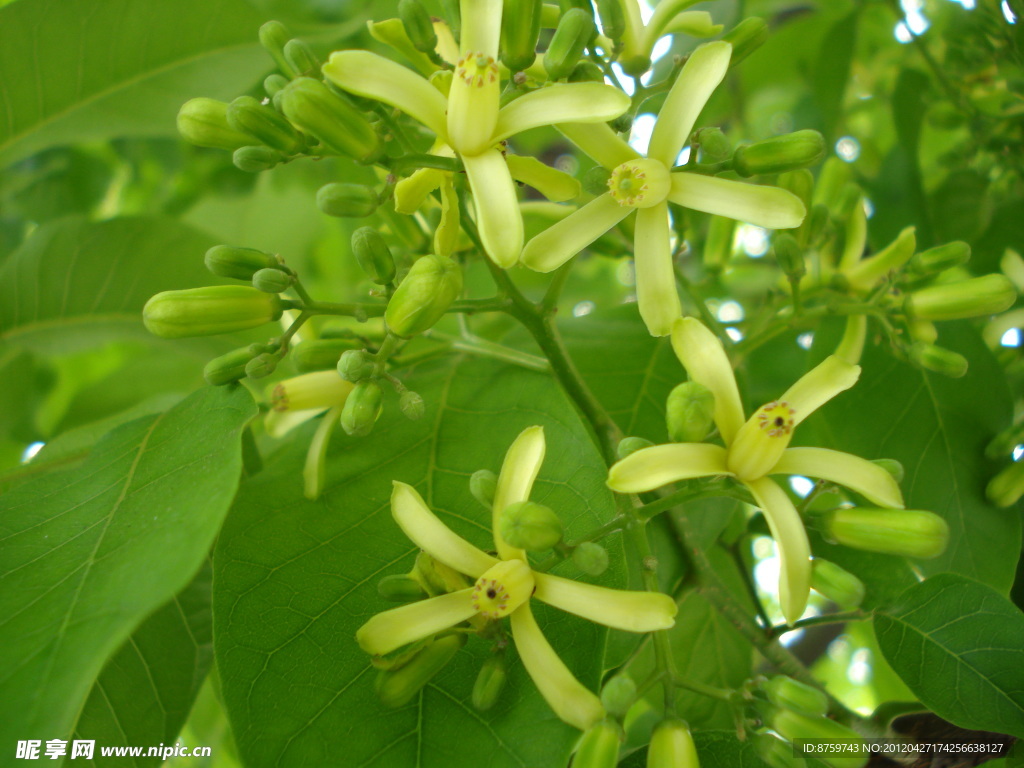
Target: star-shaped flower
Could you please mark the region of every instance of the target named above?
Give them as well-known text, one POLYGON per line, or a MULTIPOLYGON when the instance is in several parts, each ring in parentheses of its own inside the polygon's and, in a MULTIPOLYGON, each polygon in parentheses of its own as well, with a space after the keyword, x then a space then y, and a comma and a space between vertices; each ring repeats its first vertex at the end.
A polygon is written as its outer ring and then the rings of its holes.
POLYGON ((530 609, 530 597, 604 625, 637 633, 671 628, 678 607, 670 597, 662 593, 622 591, 581 583, 530 569, 525 552, 509 545, 499 534, 499 514, 511 504, 527 500, 545 455, 545 444, 542 427, 530 427, 520 434, 507 453, 498 481, 493 504, 493 536, 498 558, 485 553, 454 533, 432 513, 412 486, 395 481, 392 499, 392 514, 406 535, 434 559, 477 580, 475 586, 389 610, 370 618, 357 632, 357 641, 366 652, 380 655, 446 630, 477 615, 491 621, 509 616, 513 637, 525 668, 546 700, 560 719, 584 731, 605 715, 600 700, 574 677, 541 633, 530 609))
POLYGON ((524 265, 545 273, 558 267, 633 212, 637 214, 634 251, 637 295, 640 312, 652 336, 664 336, 671 332, 673 322, 681 315, 670 253, 668 201, 689 208, 776 229, 797 227, 807 211, 799 198, 785 190, 692 173, 671 171, 705 103, 725 76, 731 54, 731 44, 720 41, 702 45, 693 52, 667 96, 653 132, 646 159, 638 154, 606 125, 561 124, 557 127, 578 147, 611 172, 608 191, 530 240, 521 254, 524 265))
POLYGON ((695 318, 680 318, 673 327, 672 346, 692 380, 708 388, 715 395, 714 419, 725 446, 703 443, 678 443, 648 447, 630 455, 610 468, 608 485, 621 493, 642 493, 679 480, 718 475, 731 475, 747 487, 762 510, 778 547, 781 563, 779 591, 783 614, 790 624, 801 617, 809 595, 811 572, 810 547, 801 517, 782 488, 766 475, 778 474, 816 477, 845 486, 880 506, 903 509, 903 499, 897 483, 885 469, 858 456, 829 449, 806 447, 788 448, 794 428, 826 402, 855 384, 861 368, 832 355, 797 381, 779 399, 762 406, 745 421, 734 374, 722 343, 695 318))

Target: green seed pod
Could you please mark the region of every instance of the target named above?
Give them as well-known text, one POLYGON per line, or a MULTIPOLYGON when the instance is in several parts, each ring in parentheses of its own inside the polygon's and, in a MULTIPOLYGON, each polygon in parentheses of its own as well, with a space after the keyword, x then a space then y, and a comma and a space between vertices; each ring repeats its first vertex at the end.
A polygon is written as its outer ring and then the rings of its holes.
POLYGON ((635 452, 655 445, 652 442, 643 438, 634 436, 630 436, 622 439, 617 446, 617 455, 619 459, 623 459, 635 452))
POLYGON ((293 276, 275 268, 266 268, 258 271, 254 274, 252 284, 256 289, 267 293, 281 293, 290 288, 294 281, 293 276))
POLYGON ((532 551, 541 551, 554 547, 562 540, 563 530, 561 521, 555 512, 548 507, 529 501, 521 501, 506 507, 499 515, 499 528, 502 538, 511 546, 532 551))
POLYGON ((324 147, 337 153, 350 156, 362 162, 370 162, 380 154, 381 145, 374 128, 364 115, 347 101, 333 92, 322 82, 313 78, 303 77, 295 80, 277 95, 281 111, 295 127, 319 140, 324 147))
POLYGON ((859 578, 834 563, 816 557, 813 561, 812 579, 811 584, 813 590, 845 609, 857 608, 863 601, 865 594, 865 586, 859 578))
POLYGON ((954 241, 949 243, 929 249, 913 256, 908 264, 908 271, 914 275, 923 277, 937 274, 948 269, 961 265, 969 261, 971 254, 971 249, 968 243, 961 241, 954 241))
POLYGON ((774 249, 777 261, 780 267, 790 280, 798 280, 806 274, 806 266, 802 250, 794 237, 788 233, 780 232, 774 236, 774 249))
POLYGON ((357 383, 345 402, 340 419, 342 427, 347 434, 357 437, 367 436, 372 430, 383 409, 383 394, 381 388, 377 382, 370 380, 362 380, 357 383))
POLYGON ((429 643, 410 660, 397 669, 382 671, 377 678, 375 688, 381 703, 388 707, 397 708, 406 704, 439 672, 450 662, 465 643, 465 635, 459 634, 438 638, 429 643))
POLYGON ((284 45, 283 54, 285 59, 292 71, 299 76, 308 76, 318 71, 320 63, 310 47, 303 41, 296 39, 291 39, 284 45))
POLYGON ((492 708, 497 701, 504 687, 507 677, 507 672, 503 655, 493 655, 485 661, 478 674, 474 684, 471 696, 471 701, 475 709, 479 711, 486 711, 492 708))
POLYGON ((582 182, 583 189, 589 193, 598 196, 607 193, 609 189, 609 181, 612 173, 602 166, 596 166, 584 174, 582 182))
POLYGON ((676 386, 669 394, 666 405, 666 420, 670 439, 675 442, 702 442, 712 428, 715 405, 713 393, 706 387, 696 382, 691 381, 676 386))
POLYGON ((696 140, 699 144, 702 151, 709 157, 713 159, 723 159, 733 152, 731 143, 719 127, 707 127, 699 130, 696 136, 696 140))
POLYGON ((444 314, 461 292, 463 283, 461 270, 456 262, 449 258, 437 255, 426 255, 417 260, 392 296, 385 311, 385 318, 388 328, 399 337, 407 338, 430 329, 444 314))
POLYGON ((618 674, 612 678, 602 687, 600 696, 601 702, 608 713, 618 718, 624 717, 636 700, 637 688, 634 680, 627 674, 618 674))
POLYGON ((259 31, 259 41, 263 48, 267 51, 282 70, 290 76, 295 74, 284 57, 284 48, 291 36, 286 27, 280 22, 272 20, 262 25, 259 31))
POLYGON ((991 274, 954 283, 946 283, 921 289, 907 295, 904 301, 904 311, 913 318, 933 321, 959 319, 995 314, 1009 308, 1016 300, 1017 292, 1012 282, 1002 274, 991 274))
POLYGON ((503 5, 501 33, 501 61, 513 74, 527 69, 534 63, 541 24, 541 11, 543 4, 542 0, 504 0, 503 5))
POLYGON ((625 32, 627 27, 625 15, 620 0, 597 0, 596 5, 603 35, 611 40, 616 42, 620 40, 625 32))
POLYGON ((399 398, 399 407, 402 413, 409 419, 414 421, 422 418, 425 413, 425 403, 422 397, 417 393, 407 389, 399 398))
POLYGON ((761 688, 767 696, 769 701, 777 707, 800 713, 812 717, 824 717, 828 711, 828 699, 823 691, 780 674, 762 683, 761 688))
POLYGON ((291 359, 297 369, 303 372, 329 370, 336 367, 343 352, 354 350, 362 350, 363 344, 361 339, 353 338, 338 338, 303 341, 291 349, 291 359))
POLYGON ((623 738, 621 727, 615 722, 607 719, 597 723, 586 731, 580 742, 573 760, 573 768, 614 768, 618 761, 619 748, 623 738))
POLYGON ((417 0, 399 0, 398 7, 398 16, 410 41, 417 50, 424 53, 432 53, 437 45, 437 36, 430 15, 422 4, 417 0))
POLYGON ((953 378, 959 378, 965 375, 968 369, 968 361, 962 355, 927 342, 920 341, 915 343, 908 349, 908 355, 911 362, 923 369, 938 373, 953 378))
POLYGON ((497 477, 494 472, 486 469, 482 469, 474 472, 470 479, 469 485, 471 494, 486 508, 492 508, 497 482, 497 477))
POLYGON ((253 356, 248 347, 244 347, 232 351, 209 361, 204 368, 203 377, 209 385, 219 386, 233 383, 245 377, 247 364, 253 356))
POLYGON ((711 216, 703 251, 703 262, 706 269, 713 271, 720 271, 728 264, 732 256, 735 231, 737 222, 734 220, 719 216, 711 216))
POLYGON ((370 215, 376 210, 380 203, 380 198, 376 191, 364 185, 348 183, 329 183, 319 189, 316 198, 317 205, 323 213, 340 218, 362 218, 370 215))
POLYGON ((235 166, 244 172, 256 173, 272 169, 285 159, 284 154, 265 146, 254 146, 241 147, 235 150, 232 156, 232 160, 235 166))
MULTIPOLYGON (((861 737, 857 732, 825 717, 811 717, 786 709, 776 709, 769 718, 770 727, 790 742, 799 739, 833 740, 842 741, 860 741, 861 737)), ((822 761, 837 768, 861 768, 868 762, 868 757, 853 756, 845 751, 840 759, 823 755, 817 757, 822 761)))
POLYGON ((818 518, 823 534, 835 543, 863 550, 922 559, 934 558, 945 551, 949 537, 949 526, 941 517, 928 511, 867 508, 841 508, 828 512, 818 518))
POLYGON ((291 80, 279 74, 275 73, 265 77, 263 85, 267 96, 271 98, 286 87, 291 80))
POLYGON ((576 566, 584 573, 591 576, 599 576, 607 569, 609 562, 608 552, 601 545, 591 542, 584 542, 573 548, 572 559, 576 566))
POLYGON ((731 43, 732 47, 732 55, 730 61, 730 66, 736 65, 756 50, 767 40, 769 31, 767 23, 763 19, 756 17, 750 17, 740 23, 722 37, 724 41, 731 43))
POLYGON ((180 109, 177 116, 177 128, 180 135, 187 141, 197 146, 233 150, 239 147, 253 144, 253 136, 234 129, 227 122, 227 104, 210 98, 200 97, 187 101, 180 109))
POLYGON ((373 356, 361 349, 350 349, 343 352, 337 362, 337 373, 346 381, 357 383, 372 375, 375 365, 373 356))
POLYGON ((266 268, 271 268, 279 266, 278 260, 272 255, 256 249, 224 245, 217 245, 208 249, 203 260, 209 272, 217 276, 247 281, 251 281, 257 271, 266 268))
POLYGON ((251 135, 266 145, 285 154, 295 154, 303 148, 304 144, 299 135, 287 120, 272 107, 262 104, 251 96, 240 96, 232 101, 227 107, 226 116, 229 125, 237 131, 251 135))
POLYGON ((590 14, 580 8, 573 8, 562 15, 543 60, 544 67, 551 80, 559 80, 567 77, 576 66, 585 47, 596 32, 594 22, 590 14))
POLYGON ((989 482, 986 488, 986 494, 988 498, 996 507, 1008 507, 1016 503, 1024 493, 1024 460, 1018 460, 1002 470, 989 482))
POLYGON ((813 130, 804 130, 771 138, 738 148, 733 155, 733 169, 743 177, 793 170, 815 164, 825 156, 826 148, 825 141, 821 134, 813 130))
POLYGON ((251 359, 247 364, 245 368, 245 372, 248 377, 254 379, 259 379, 270 375, 275 371, 278 363, 278 358, 272 354, 266 353, 262 353, 251 359))
POLYGON ((394 602, 412 602, 426 598, 427 594, 418 580, 407 574, 396 574, 383 577, 378 583, 378 593, 383 599, 394 602))
POLYGON ((648 750, 647 768, 700 768, 696 748, 688 726, 684 721, 673 718, 662 721, 654 730, 648 750))
POLYGON ((577 64, 569 75, 567 81, 571 83, 586 82, 604 82, 604 73, 598 65, 591 61, 583 60, 577 64))
POLYGON ((248 286, 211 286, 184 290, 160 292, 148 300, 143 310, 144 324, 151 333, 163 338, 176 338, 222 334, 258 327, 278 319, 283 311, 280 299, 275 295, 263 293, 248 286))
POLYGON ((382 235, 375 229, 371 227, 361 227, 353 232, 351 239, 352 252, 360 266, 375 283, 382 285, 387 285, 395 279, 396 271, 394 259, 382 235))

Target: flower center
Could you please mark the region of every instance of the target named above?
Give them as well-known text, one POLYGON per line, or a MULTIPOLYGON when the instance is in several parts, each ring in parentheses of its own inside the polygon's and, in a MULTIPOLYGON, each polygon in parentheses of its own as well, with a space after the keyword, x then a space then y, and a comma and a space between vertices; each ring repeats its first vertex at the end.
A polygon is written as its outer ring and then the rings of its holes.
POLYGON ((273 411, 282 412, 288 410, 289 400, 287 390, 283 385, 279 383, 275 387, 272 393, 271 400, 271 407, 273 411))
POLYGON ((793 427, 793 416, 796 412, 785 401, 773 401, 760 408, 756 415, 758 425, 769 437, 779 437, 791 434, 793 427))
POLYGON ((608 185, 611 195, 621 206, 640 208, 651 207, 665 200, 670 189, 671 181, 670 173, 663 163, 650 159, 637 159, 619 165, 612 172, 608 185))
POLYGON ((482 87, 487 83, 492 83, 497 81, 499 77, 499 70, 493 58, 482 53, 467 52, 457 64, 456 69, 456 75, 467 85, 478 87, 482 87))
POLYGON ((472 606, 486 619, 498 619, 509 614, 528 600, 534 590, 534 580, 531 569, 526 563, 518 559, 511 559, 497 564, 487 571, 477 580, 472 595, 472 606))

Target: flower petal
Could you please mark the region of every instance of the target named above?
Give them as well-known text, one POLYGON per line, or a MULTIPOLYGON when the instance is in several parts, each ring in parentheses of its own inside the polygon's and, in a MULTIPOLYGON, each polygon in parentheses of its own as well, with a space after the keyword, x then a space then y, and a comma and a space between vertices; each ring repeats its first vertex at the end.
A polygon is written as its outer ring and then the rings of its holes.
POLYGON ((726 179, 682 172, 672 174, 672 187, 668 197, 670 201, 687 208, 717 215, 771 229, 785 229, 799 226, 807 213, 804 204, 797 196, 786 190, 726 179))
POLYGON ((562 123, 555 126, 560 132, 587 155, 606 168, 610 170, 625 162, 638 159, 640 155, 614 132, 609 126, 603 123, 580 123, 562 123))
POLYGON ((402 646, 435 634, 467 620, 477 613, 472 604, 473 587, 405 605, 374 615, 356 631, 356 641, 365 652, 375 655, 386 654, 402 646))
POLYGON ((534 188, 550 201, 561 202, 573 199, 581 193, 581 185, 578 180, 566 173, 550 166, 533 157, 506 153, 505 159, 513 179, 534 188))
POLYGON ((534 426, 526 429, 518 436, 507 451, 496 485, 493 506, 493 533, 497 552, 502 559, 518 558, 526 560, 524 550, 512 547, 504 541, 499 532, 499 516, 509 505, 528 500, 534 483, 544 459, 546 448, 543 427, 534 426))
POLYGON ((581 730, 586 730, 605 716, 605 711, 597 696, 578 681, 543 636, 527 603, 511 614, 510 621, 513 637, 522 662, 543 697, 558 717, 565 722, 581 730))
POLYGON ((634 239, 634 256, 637 298, 640 313, 651 336, 665 336, 671 333, 674 321, 682 316, 682 310, 676 286, 669 239, 668 205, 664 202, 648 208, 638 208, 634 239))
POLYGON ((653 45, 662 35, 667 33, 663 31, 682 11, 691 6, 697 4, 701 0, 663 0, 654 7, 654 11, 648 21, 645 32, 651 36, 650 44, 653 45))
POLYGON ((497 60, 503 5, 502 0, 460 0, 461 30, 461 47, 463 52, 478 52, 497 60))
POLYGON ((410 540, 432 557, 453 569, 476 579, 499 562, 453 532, 430 510, 416 490, 410 485, 395 480, 391 500, 392 516, 410 540))
POLYGON ((536 271, 549 273, 573 257, 631 213, 634 209, 621 205, 609 194, 603 194, 538 234, 527 243, 521 255, 522 264, 536 271))
POLYGON ((794 428, 821 406, 842 392, 852 387, 858 379, 861 371, 860 366, 852 364, 834 355, 830 355, 821 363, 802 377, 781 396, 780 400, 789 404, 796 412, 793 416, 794 428))
POLYGON ((642 449, 629 455, 610 467, 607 483, 610 488, 621 493, 639 493, 648 491, 676 481, 700 477, 731 474, 726 467, 726 450, 718 445, 700 443, 671 443, 642 449))
POLYGON ((534 572, 536 588, 534 596, 538 599, 560 609, 602 625, 631 632, 646 632, 668 629, 674 626, 678 606, 670 596, 662 593, 611 589, 567 579, 544 573, 534 572))
POLYGON ((445 177, 445 172, 435 168, 419 168, 409 176, 398 181, 394 190, 394 200, 395 210, 400 213, 410 215, 416 212, 424 203, 431 192, 440 186, 445 177))
POLYGON ((599 83, 576 83, 572 84, 559 84, 537 90, 518 98, 501 108, 493 141, 498 142, 518 133, 535 128, 560 123, 601 123, 617 118, 629 108, 631 101, 625 93, 611 86, 599 83))
POLYGON ((326 452, 332 434, 339 421, 343 406, 338 404, 327 412, 315 432, 308 449, 303 471, 305 497, 310 500, 316 500, 322 492, 325 478, 325 466, 326 452))
POLYGON ((708 38, 719 34, 723 28, 723 24, 715 24, 712 19, 711 14, 705 11, 686 11, 678 14, 666 23, 665 27, 660 31, 661 35, 682 33, 697 38, 708 38))
POLYGON ((669 166, 673 166, 699 115, 713 92, 726 76, 733 46, 723 40, 702 45, 693 51, 669 92, 662 107, 649 144, 648 157, 659 160, 669 166))
POLYGON ((677 356, 689 375, 689 379, 706 387, 713 393, 715 400, 714 420, 726 444, 730 445, 744 421, 743 411, 734 373, 722 343, 696 318, 683 318, 676 321, 672 335, 672 346, 677 356))
POLYGON ((369 51, 349 50, 334 52, 322 69, 325 77, 340 88, 364 97, 384 102, 405 112, 429 128, 440 137, 446 137, 446 117, 447 101, 443 95, 425 79, 399 64, 369 51))
POLYGON ((270 410, 264 418, 264 428, 271 437, 278 438, 282 437, 293 429, 324 412, 327 408, 313 408, 299 411, 280 411, 270 410))
POLYGON ((478 52, 466 51, 457 65, 448 93, 448 107, 447 126, 450 145, 461 155, 477 155, 487 151, 495 144, 493 137, 498 118, 499 108, 500 76, 498 67, 492 57, 482 55, 478 52))
POLYGON ((773 469, 771 473, 798 475, 824 479, 855 491, 873 503, 884 507, 901 509, 905 506, 899 485, 890 473, 878 465, 852 454, 823 448, 800 447, 787 449, 773 469))
POLYGON ((777 545, 780 559, 780 574, 779 587, 781 608, 787 623, 792 624, 800 618, 804 611, 809 596, 811 575, 810 545, 801 517, 783 490, 770 478, 761 478, 746 484, 764 514, 777 545))
POLYGON ((477 223, 481 239, 488 256, 499 266, 506 269, 516 265, 523 247, 524 231, 515 186, 504 159, 499 151, 493 149, 477 156, 463 156, 463 162, 473 195, 477 223))

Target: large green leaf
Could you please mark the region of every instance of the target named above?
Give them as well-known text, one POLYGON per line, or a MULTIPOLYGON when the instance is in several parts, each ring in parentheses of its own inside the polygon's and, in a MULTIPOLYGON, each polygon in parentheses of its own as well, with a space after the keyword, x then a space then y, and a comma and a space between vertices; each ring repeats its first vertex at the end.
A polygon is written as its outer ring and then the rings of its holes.
POLYGON ((124 642, 145 617, 184 588, 199 569, 235 493, 241 470, 240 430, 256 411, 245 389, 203 389, 161 416, 143 418, 118 428, 99 443, 84 466, 65 472, 50 473, 18 487, 0 498, 0 648, 0 746, 13 750, 13 740, 68 738, 94 680, 111 654, 124 642))
POLYGON ((4 31, 4 45, 0 47, 0 72, 5 73, 0 94, 0 166, 50 146, 95 139, 133 135, 174 135, 176 111, 185 100, 198 95, 228 100, 249 87, 273 65, 257 42, 257 31, 265 17, 243 0, 176 0, 172 3, 149 3, 136 0, 21 0, 0 10, 0 26, 4 31))
POLYGON ((878 643, 889 662, 923 704, 940 716, 963 728, 1005 733, 1024 738, 1024 614, 1006 598, 988 586, 956 574, 940 574, 908 589, 894 607, 875 615, 874 622, 878 643))
MULTIPOLYGON (((497 470, 510 443, 524 427, 544 425, 548 454, 531 498, 560 512, 571 540, 615 514, 603 463, 581 422, 549 376, 484 360, 470 359, 420 367, 402 377, 406 384, 423 395, 428 411, 419 422, 405 420, 391 401, 372 434, 363 440, 337 436, 328 460, 326 491, 316 503, 303 499, 301 469, 309 432, 300 433, 294 443, 267 462, 267 470, 244 483, 215 550, 215 648, 227 706, 242 756, 249 766, 323 766, 344 756, 347 766, 462 765, 486 755, 491 766, 557 765, 565 761, 578 732, 560 722, 542 700, 510 647, 510 680, 497 706, 482 714, 468 704, 473 681, 489 644, 473 638, 455 660, 404 708, 385 710, 373 694, 374 672, 353 639, 356 629, 375 613, 390 607, 377 594, 376 583, 384 576, 410 570, 416 550, 391 519, 389 503, 393 479, 411 483, 450 527, 481 548, 491 548, 489 513, 468 494, 468 479, 479 468, 497 470)), ((586 685, 596 688, 605 631, 593 624, 538 604, 537 619, 553 646, 586 685)), ((600 582, 617 586, 623 584, 621 557, 600 582)), ((567 563, 566 576, 579 576, 567 563)))

